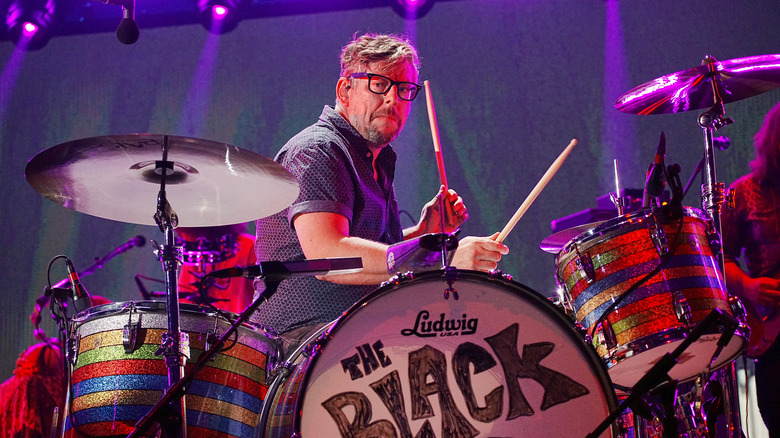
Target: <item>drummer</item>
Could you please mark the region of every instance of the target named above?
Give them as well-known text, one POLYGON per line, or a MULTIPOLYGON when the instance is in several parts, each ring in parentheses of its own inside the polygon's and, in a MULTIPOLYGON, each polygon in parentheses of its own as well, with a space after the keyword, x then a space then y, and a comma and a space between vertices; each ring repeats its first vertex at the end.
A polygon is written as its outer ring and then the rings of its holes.
MULTIPOLYGON (((255 314, 254 319, 282 333, 287 352, 303 341, 319 327, 336 319, 348 308, 387 279, 386 253, 389 245, 428 233, 440 232, 440 214, 444 214, 445 232, 452 233, 468 218, 466 206, 454 190, 439 190, 438 196, 444 196, 445 211, 440 213, 437 197, 424 205, 419 223, 402 231, 393 184, 396 155, 390 143, 399 135, 406 121, 413 101, 422 87, 418 83, 419 62, 416 49, 405 37, 395 35, 367 34, 355 38, 341 50, 341 75, 337 82, 335 107, 325 106, 317 122, 297 134, 280 150, 275 159, 292 173, 300 183, 300 195, 293 205, 277 214, 257 221, 257 260, 292 260, 346 257, 362 257, 363 269, 359 273, 313 277, 294 277, 281 282, 277 292, 255 314)), ((495 240, 497 233, 489 237, 466 237, 460 240, 451 265, 461 269, 485 271, 495 269, 508 248, 495 240)), ((263 281, 257 280, 256 295, 264 290, 263 281)))

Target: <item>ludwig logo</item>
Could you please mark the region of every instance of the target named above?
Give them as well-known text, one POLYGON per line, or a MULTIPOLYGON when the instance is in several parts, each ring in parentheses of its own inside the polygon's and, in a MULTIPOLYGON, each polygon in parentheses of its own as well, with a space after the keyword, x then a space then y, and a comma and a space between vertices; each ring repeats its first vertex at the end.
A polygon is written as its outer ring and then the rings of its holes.
POLYGON ((405 336, 430 337, 439 336, 448 336, 471 335, 476 333, 478 322, 478 318, 469 318, 464 313, 461 318, 457 318, 445 319, 445 314, 441 313, 438 319, 430 320, 430 314, 427 310, 423 310, 418 313, 413 328, 402 329, 401 334, 405 336))

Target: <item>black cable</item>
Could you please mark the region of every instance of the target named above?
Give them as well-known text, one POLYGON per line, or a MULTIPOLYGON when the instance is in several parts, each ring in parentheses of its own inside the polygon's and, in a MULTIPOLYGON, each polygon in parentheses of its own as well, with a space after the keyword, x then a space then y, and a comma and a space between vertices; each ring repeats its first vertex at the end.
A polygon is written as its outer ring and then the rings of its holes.
MULTIPOLYGON (((217 314, 217 317, 222 317, 232 325, 234 325, 237 319, 237 316, 222 310, 213 305, 208 298, 208 295, 206 291, 207 287, 203 282, 207 279, 215 279, 208 273, 201 278, 198 284, 198 292, 207 306, 217 314)), ((223 347, 220 351, 227 351, 234 347, 238 342, 238 338, 239 334, 237 329, 231 339, 231 344, 223 347)))

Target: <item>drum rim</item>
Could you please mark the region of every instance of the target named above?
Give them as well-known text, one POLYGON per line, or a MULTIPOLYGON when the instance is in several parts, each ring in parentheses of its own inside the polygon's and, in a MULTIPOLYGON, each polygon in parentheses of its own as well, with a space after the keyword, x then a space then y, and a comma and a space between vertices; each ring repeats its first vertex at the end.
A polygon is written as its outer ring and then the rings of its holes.
MULTIPOLYGON (((528 292, 523 298, 530 297, 529 301, 542 307, 539 310, 546 314, 552 314, 554 319, 573 343, 579 345, 578 351, 582 352, 588 363, 589 369, 596 377, 610 413, 618 407, 617 397, 605 364, 595 351, 576 331, 570 319, 542 295, 529 287, 504 275, 499 270, 488 273, 478 271, 449 268, 457 273, 457 280, 464 278, 488 280, 488 282, 504 286, 512 285, 512 288, 505 288, 516 296, 518 290, 528 292)), ((352 315, 371 302, 388 292, 412 282, 426 280, 430 281, 445 280, 449 272, 441 270, 411 274, 411 276, 384 284, 355 303, 338 318, 326 326, 328 330, 320 330, 308 338, 326 348, 329 341, 340 328, 345 325, 352 315)), ((317 361, 319 354, 315 354, 310 357, 310 363, 306 371, 302 376, 292 420, 293 433, 300 434, 302 416, 296 414, 302 411, 303 403, 311 374, 307 371, 312 368, 317 361)), ((271 395, 270 386, 265 399, 273 403, 277 391, 287 382, 285 377, 285 382, 281 382, 271 395)), ((312 342, 305 342, 293 354, 309 346, 312 342)), ((617 437, 618 431, 614 426, 610 430, 613 437, 617 437)), ((265 421, 260 421, 265 434, 265 421)))
MULTIPOLYGON (((599 237, 610 231, 614 228, 625 224, 638 218, 645 218, 651 216, 653 212, 652 208, 647 207, 636 211, 619 216, 601 223, 594 227, 585 231, 569 240, 556 255, 556 265, 560 264, 560 262, 576 246, 585 244, 594 238, 599 237)), ((683 217, 689 217, 706 221, 708 219, 703 211, 697 208, 688 206, 683 206, 683 217)))
MULTIPOLYGON (((148 300, 130 301, 120 301, 94 306, 84 310, 75 315, 72 321, 72 331, 76 330, 82 325, 98 318, 120 315, 134 309, 139 312, 153 313, 159 311, 165 312, 168 304, 164 301, 148 300)), ((239 315, 229 311, 216 311, 209 307, 186 303, 179 303, 180 317, 184 314, 203 316, 209 318, 216 318, 232 325, 239 315), (224 314, 231 315, 232 319, 226 318, 224 314)), ((280 337, 273 329, 248 319, 241 324, 247 328, 261 333, 271 340, 279 342, 280 337)))

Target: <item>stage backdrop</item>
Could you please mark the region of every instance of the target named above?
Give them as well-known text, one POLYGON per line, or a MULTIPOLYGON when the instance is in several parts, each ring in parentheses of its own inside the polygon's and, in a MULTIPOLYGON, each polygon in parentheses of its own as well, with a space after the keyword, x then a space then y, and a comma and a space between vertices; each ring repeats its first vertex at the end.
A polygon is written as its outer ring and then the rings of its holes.
MULTIPOLYGON (((550 221, 596 206, 596 198, 614 190, 612 160, 618 158, 623 187, 641 189, 662 130, 667 136, 667 163, 680 163, 683 182, 690 178, 704 151, 702 131, 695 121, 701 110, 672 115, 640 116, 618 113, 613 102, 626 90, 655 78, 699 65, 705 54, 722 60, 780 52, 780 4, 775 0, 658 0, 455 0, 437 3, 422 19, 407 22, 389 7, 252 19, 241 22, 233 32, 214 38, 200 25, 145 28, 140 18, 141 35, 136 45, 122 46, 111 32, 53 38, 42 50, 19 54, 10 42, 0 43, 0 61, 4 66, 0 113, 0 202, 3 290, 0 323, 0 380, 10 376, 17 355, 34 341, 28 316, 47 281, 47 264, 57 254, 67 254, 81 270, 131 237, 140 235, 163 242, 158 228, 115 222, 75 212, 43 198, 28 185, 23 174, 27 161, 42 150, 67 141, 108 134, 154 133, 193 137, 222 142, 272 157, 289 137, 316 120, 323 106, 334 102, 339 49, 357 32, 406 32, 418 43, 423 65, 420 79, 431 81, 449 184, 466 200, 471 218, 460 235, 488 235, 501 230, 546 170, 573 137, 580 143, 505 241, 512 250, 499 265, 502 270, 543 295, 555 293, 555 256, 539 249, 540 242, 551 233, 550 221)), ((439 183, 425 105, 422 95, 415 103, 406 129, 394 144, 399 156, 396 186, 405 226, 418 218, 421 206, 436 193, 439 183)), ((778 90, 727 105, 727 114, 736 122, 717 133, 731 138, 731 148, 716 152, 718 179, 728 184, 746 171, 752 152, 752 137, 768 109, 780 99, 778 90)), ((116 258, 82 281, 90 292, 117 301, 142 299, 133 276, 164 277, 149 243, 116 258)), ((700 207, 698 177, 684 204, 700 207)), ((134 207, 154 215, 156 199, 134 207)), ((55 263, 52 282, 64 276, 62 263, 55 263)), ((46 313, 44 318, 49 335, 56 333, 46 313)))

